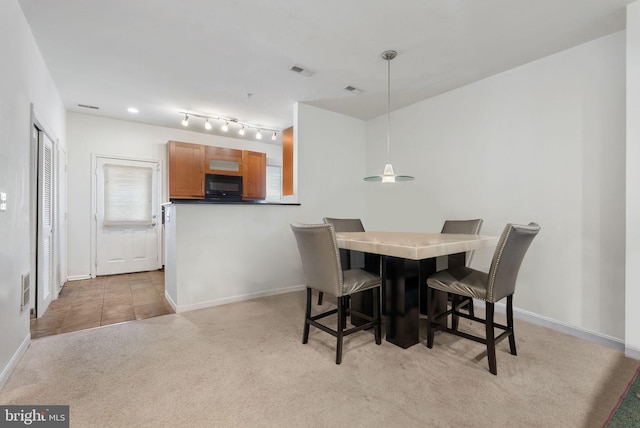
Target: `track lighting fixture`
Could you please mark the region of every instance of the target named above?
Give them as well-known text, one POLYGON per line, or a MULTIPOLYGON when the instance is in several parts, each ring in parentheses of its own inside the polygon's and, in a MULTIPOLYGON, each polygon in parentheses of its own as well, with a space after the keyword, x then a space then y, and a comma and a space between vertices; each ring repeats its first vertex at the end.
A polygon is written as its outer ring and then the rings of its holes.
POLYGON ((203 114, 189 110, 182 110, 178 112, 185 117, 181 122, 184 127, 188 126, 190 117, 200 118, 204 120, 204 128, 207 130, 212 130, 216 125, 215 121, 221 121, 222 123, 220 130, 228 133, 230 125, 235 126, 239 126, 238 133, 241 137, 245 135, 246 130, 256 129, 255 138, 261 140, 263 131, 268 132, 273 132, 271 139, 273 141, 277 141, 277 134, 282 130, 262 126, 238 120, 239 119, 222 116, 216 116, 207 114, 203 114))

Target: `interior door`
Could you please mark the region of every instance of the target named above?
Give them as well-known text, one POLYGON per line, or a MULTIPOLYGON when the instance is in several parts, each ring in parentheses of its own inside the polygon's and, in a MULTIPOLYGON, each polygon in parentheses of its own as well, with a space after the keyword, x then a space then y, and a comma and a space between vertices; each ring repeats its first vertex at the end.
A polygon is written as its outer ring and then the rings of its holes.
POLYGON ((159 199, 159 178, 160 166, 158 162, 152 161, 126 160, 102 157, 96 157, 96 241, 96 276, 155 270, 162 266, 159 255, 160 241, 159 228, 157 224, 159 199))
POLYGON ((36 317, 42 316, 48 307, 52 299, 55 276, 54 244, 53 240, 54 214, 53 196, 54 178, 53 141, 43 132, 34 127, 33 131, 38 143, 38 163, 37 212, 38 220, 37 224, 38 234, 36 255, 37 263, 36 296, 36 317))

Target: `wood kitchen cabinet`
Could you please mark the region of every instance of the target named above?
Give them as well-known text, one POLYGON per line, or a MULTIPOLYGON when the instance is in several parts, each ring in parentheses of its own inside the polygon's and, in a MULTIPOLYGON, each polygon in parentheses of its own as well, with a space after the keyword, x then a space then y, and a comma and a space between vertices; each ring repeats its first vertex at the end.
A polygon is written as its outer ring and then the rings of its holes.
POLYGON ((254 152, 245 150, 242 152, 243 198, 245 200, 264 200, 266 197, 266 153, 254 152))
POLYGON ((197 199, 204 198, 204 170, 205 146, 174 141, 169 141, 168 146, 168 160, 169 194, 170 198, 185 199, 197 199))

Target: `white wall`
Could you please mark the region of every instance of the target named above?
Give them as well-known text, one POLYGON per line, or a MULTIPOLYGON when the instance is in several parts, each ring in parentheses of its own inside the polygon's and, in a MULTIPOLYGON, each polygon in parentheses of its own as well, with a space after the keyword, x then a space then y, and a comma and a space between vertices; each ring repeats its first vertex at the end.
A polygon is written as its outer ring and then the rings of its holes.
POLYGON ((29 311, 20 312, 20 276, 31 269, 30 262, 30 142, 31 122, 30 103, 34 104, 38 117, 57 138, 61 148, 65 148, 65 112, 59 96, 34 40, 29 27, 16 0, 2 1, 0 8, 0 58, 2 63, 0 74, 0 192, 7 192, 8 209, 0 214, 0 388, 6 380, 17 360, 28 344, 30 336, 29 311))
MULTIPOLYGON (((397 173, 415 175, 416 181, 390 185, 370 184, 367 189, 367 215, 371 228, 406 230, 438 231, 446 218, 484 218, 483 234, 499 235, 507 222, 524 223, 535 221, 542 227, 521 268, 514 306, 523 310, 602 335, 624 340, 625 183, 625 32, 619 32, 418 103, 392 113, 391 159, 397 173)), ((386 116, 368 122, 368 173, 379 173, 385 161, 386 116)), ((477 253, 472 264, 488 270, 492 250, 477 253)))
POLYGON ((324 216, 364 217, 364 178, 365 125, 362 121, 299 103, 296 117, 299 181, 298 185, 300 206, 240 205, 175 205, 174 210, 176 223, 168 226, 168 237, 176 242, 175 260, 170 260, 167 251, 166 282, 175 280, 176 284, 167 283, 166 289, 178 312, 230 302, 235 300, 286 291, 304 284, 304 278, 297 248, 289 222, 321 223, 324 216))
POLYGON ((69 113, 67 118, 68 152, 69 232, 68 239, 69 251, 68 274, 70 279, 89 278, 91 271, 91 239, 93 235, 91 211, 92 207, 91 170, 92 155, 103 155, 155 160, 163 163, 163 202, 168 201, 166 183, 166 161, 167 141, 172 140, 223 147, 252 150, 267 153, 268 161, 279 165, 281 161, 281 146, 275 144, 211 135, 184 130, 154 126, 78 113, 69 113))
POLYGON ((640 300, 640 224, 638 220, 640 216, 640 89, 640 1, 637 1, 627 7, 627 28, 626 32, 627 66, 627 109, 626 116, 627 120, 626 161, 627 172, 626 185, 626 237, 626 325, 625 336, 626 354, 640 359, 640 312, 637 308, 637 304, 640 300))

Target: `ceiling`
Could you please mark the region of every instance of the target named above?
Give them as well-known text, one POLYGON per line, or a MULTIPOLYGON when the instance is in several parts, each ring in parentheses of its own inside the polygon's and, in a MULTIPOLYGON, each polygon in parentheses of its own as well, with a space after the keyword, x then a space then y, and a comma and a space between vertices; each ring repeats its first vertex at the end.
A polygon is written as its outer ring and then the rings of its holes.
MULTIPOLYGON (((265 127, 280 129, 293 125, 293 104, 298 101, 365 120, 387 113, 387 64, 379 55, 390 48, 399 52, 391 64, 391 106, 393 110, 625 28, 625 5, 634 0, 352 0, 301 1, 297 0, 49 0, 18 0, 67 110, 162 126, 180 128, 181 110, 231 117, 265 127), (293 65, 315 72, 310 78, 290 70, 293 65), (364 91, 357 95, 343 89, 350 85, 364 91), (141 111, 135 115, 126 111, 133 105, 141 111), (99 110, 81 108, 78 104, 97 106, 99 110)), ((192 131, 207 132, 200 126, 189 126, 192 131)))

